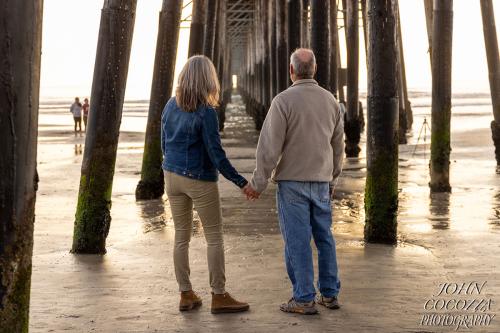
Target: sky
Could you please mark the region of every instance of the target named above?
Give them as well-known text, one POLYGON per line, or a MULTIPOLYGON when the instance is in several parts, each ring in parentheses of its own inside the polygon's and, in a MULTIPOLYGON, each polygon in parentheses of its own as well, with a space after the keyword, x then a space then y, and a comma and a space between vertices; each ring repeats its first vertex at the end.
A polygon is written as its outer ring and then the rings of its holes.
MULTIPOLYGON (((44 10, 42 54, 41 100, 54 98, 89 97, 91 89, 100 17, 103 0, 44 0, 44 10)), ((488 74, 483 35, 479 0, 454 0, 454 13, 452 89, 454 93, 471 92, 489 92, 488 74)), ((138 0, 136 18, 125 100, 149 99, 150 93, 158 24, 158 14, 161 8, 162 0, 138 0)), ((409 90, 420 91, 431 91, 431 78, 423 0, 400 0, 400 11, 408 84, 409 90)), ((180 34, 176 68, 176 77, 186 60, 189 35, 189 23, 183 22, 180 34)), ((366 65, 364 42, 360 28, 360 91, 366 91, 366 65)), ((500 0, 493 0, 497 25, 497 33, 500 37, 500 0)), ((345 48, 344 31, 341 29, 342 65, 345 66, 345 48)), ((187 6, 184 10, 182 18, 188 17, 192 6, 187 6)))

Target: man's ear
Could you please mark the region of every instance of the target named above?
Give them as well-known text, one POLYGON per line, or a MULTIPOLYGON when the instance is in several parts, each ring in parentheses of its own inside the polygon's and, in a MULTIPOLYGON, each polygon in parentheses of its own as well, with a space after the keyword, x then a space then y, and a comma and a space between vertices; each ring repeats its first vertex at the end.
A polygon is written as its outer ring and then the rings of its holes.
POLYGON ((315 64, 314 74, 316 74, 317 70, 317 64, 315 64))
POLYGON ((294 74, 294 69, 292 64, 290 64, 289 68, 289 72, 290 74, 294 74))

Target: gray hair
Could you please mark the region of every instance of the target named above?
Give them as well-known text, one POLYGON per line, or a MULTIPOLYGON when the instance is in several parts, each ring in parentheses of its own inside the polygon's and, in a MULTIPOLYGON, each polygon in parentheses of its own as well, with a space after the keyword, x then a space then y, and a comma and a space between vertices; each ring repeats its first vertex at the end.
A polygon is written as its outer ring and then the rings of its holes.
POLYGON ((314 77, 316 65, 316 61, 314 53, 311 49, 303 48, 299 48, 292 53, 290 58, 290 62, 294 70, 295 74, 298 79, 309 79, 314 77))

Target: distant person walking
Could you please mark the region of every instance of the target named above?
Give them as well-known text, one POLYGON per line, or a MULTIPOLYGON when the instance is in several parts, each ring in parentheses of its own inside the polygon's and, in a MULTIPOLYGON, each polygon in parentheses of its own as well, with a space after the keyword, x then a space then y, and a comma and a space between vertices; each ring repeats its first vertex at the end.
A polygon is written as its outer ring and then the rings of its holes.
POLYGON ((227 158, 220 139, 216 107, 219 99, 220 87, 213 63, 206 56, 192 56, 187 62, 179 75, 176 96, 170 99, 164 109, 161 121, 161 145, 163 153, 163 167, 167 194, 170 204, 175 230, 174 261, 175 273, 181 294, 179 307, 180 311, 190 310, 203 304, 201 298, 193 291, 190 279, 189 246, 193 228, 193 205, 200 216, 207 245, 208 266, 212 296, 211 313, 218 313, 247 311, 250 305, 233 299, 225 289, 225 264, 222 221, 218 183, 218 170, 226 178, 240 188, 247 186, 247 180, 238 173, 227 158))
POLYGON ((77 126, 78 124, 80 134, 82 131, 81 127, 82 113, 82 105, 80 102, 78 97, 76 97, 74 103, 70 106, 70 111, 73 115, 74 123, 74 131, 76 136, 77 130, 77 126))
POLYGON ((82 107, 83 115, 83 120, 85 128, 85 133, 86 131, 87 123, 88 119, 89 109, 89 102, 88 98, 85 98, 84 101, 84 103, 82 107))
POLYGON ((339 104, 331 93, 319 86, 313 78, 316 71, 316 59, 311 49, 298 49, 291 56, 290 74, 293 85, 274 98, 266 117, 260 135, 256 155, 256 168, 251 181, 245 192, 250 199, 257 198, 266 188, 271 177, 278 183, 277 204, 281 232, 284 240, 286 268, 293 287, 293 298, 280 306, 281 311, 305 314, 316 314, 315 302, 331 309, 339 309, 337 297, 340 289, 337 264, 335 242, 331 231, 332 219, 332 210, 331 203, 334 187, 341 172, 344 152, 344 141, 343 118, 339 104), (318 251, 318 264, 319 274, 317 286, 320 293, 316 298, 312 251, 310 243, 312 236, 318 251))

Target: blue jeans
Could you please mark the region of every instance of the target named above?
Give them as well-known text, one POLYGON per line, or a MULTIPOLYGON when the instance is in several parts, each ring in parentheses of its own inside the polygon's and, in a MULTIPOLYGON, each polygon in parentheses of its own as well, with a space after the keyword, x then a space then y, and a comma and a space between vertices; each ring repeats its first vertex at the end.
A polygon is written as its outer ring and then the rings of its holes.
POLYGON ((309 302, 315 298, 314 275, 312 253, 310 241, 313 236, 318 252, 318 263, 319 275, 317 287, 322 295, 326 297, 338 296, 340 288, 340 281, 338 277, 335 242, 331 231, 332 219, 332 213, 329 190, 329 184, 325 182, 314 182, 278 181, 277 202, 280 228, 284 241, 286 266, 289 277, 293 286, 293 298, 299 302, 309 302))

